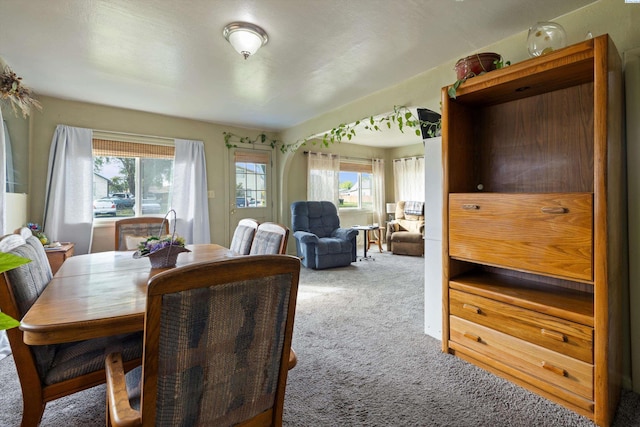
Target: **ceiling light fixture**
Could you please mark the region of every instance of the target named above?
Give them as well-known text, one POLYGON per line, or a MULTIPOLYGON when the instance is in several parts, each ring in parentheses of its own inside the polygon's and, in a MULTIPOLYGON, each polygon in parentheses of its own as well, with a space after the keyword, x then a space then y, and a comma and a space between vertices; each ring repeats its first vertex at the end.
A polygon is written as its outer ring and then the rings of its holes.
POLYGON ((234 22, 227 25, 223 31, 223 35, 237 52, 244 56, 245 60, 251 55, 255 54, 257 50, 268 42, 268 37, 266 32, 260 27, 250 23, 244 22, 234 22))

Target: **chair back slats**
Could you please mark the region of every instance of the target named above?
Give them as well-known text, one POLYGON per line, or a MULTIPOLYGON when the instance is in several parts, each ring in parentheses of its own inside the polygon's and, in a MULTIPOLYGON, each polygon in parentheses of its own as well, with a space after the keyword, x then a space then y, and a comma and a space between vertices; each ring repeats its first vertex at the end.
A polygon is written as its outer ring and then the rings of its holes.
POLYGON ((142 413, 143 425, 234 425, 268 413, 281 420, 297 291, 300 263, 294 256, 268 256, 244 257, 178 268, 154 277, 149 283, 147 311, 145 322, 145 347, 142 413), (158 381, 147 381, 149 375, 158 381))
POLYGON ((288 228, 280 224, 270 222, 266 222, 259 225, 251 246, 250 255, 281 254, 286 254, 287 243, 289 232, 288 228))
POLYGON ((231 242, 230 249, 234 252, 241 255, 248 255, 250 252, 253 240, 257 229, 259 225, 258 221, 251 219, 241 219, 236 228, 231 242))
POLYGON ((163 218, 153 217, 137 217, 135 218, 126 218, 115 222, 115 250, 122 251, 136 250, 139 243, 151 236, 156 236, 169 234, 169 225, 167 221, 163 222, 163 218))

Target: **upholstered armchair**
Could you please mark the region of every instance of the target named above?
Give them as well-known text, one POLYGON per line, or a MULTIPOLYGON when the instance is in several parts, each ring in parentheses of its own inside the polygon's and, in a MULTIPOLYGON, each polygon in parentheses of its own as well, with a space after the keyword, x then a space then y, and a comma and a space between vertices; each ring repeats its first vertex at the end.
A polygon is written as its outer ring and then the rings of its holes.
POLYGON ((387 231, 386 238, 387 250, 395 254, 422 256, 424 255, 424 229, 425 225, 424 212, 424 202, 412 201, 400 201, 396 203, 395 220, 387 224, 387 231))
POLYGON ((293 235, 295 239, 297 254, 301 259, 302 264, 307 268, 322 269, 345 266, 349 265, 356 260, 356 238, 358 230, 350 228, 341 228, 336 206, 328 201, 298 201, 291 205, 293 235))

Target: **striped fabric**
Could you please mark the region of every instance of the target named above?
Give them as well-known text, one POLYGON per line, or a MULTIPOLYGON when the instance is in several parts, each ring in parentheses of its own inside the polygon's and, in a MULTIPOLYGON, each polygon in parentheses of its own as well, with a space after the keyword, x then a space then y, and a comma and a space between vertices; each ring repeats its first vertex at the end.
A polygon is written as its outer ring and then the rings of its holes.
POLYGON ((163 228, 161 223, 141 223, 137 224, 134 223, 130 224, 121 224, 119 227, 119 244, 118 251, 124 251, 138 248, 127 248, 127 240, 126 236, 130 236, 141 239, 151 236, 161 236, 163 228))
POLYGON ((410 215, 423 216, 424 214, 424 202, 414 201, 407 201, 405 202, 404 211, 405 215, 410 215))
POLYGON ((235 230, 230 247, 232 251, 238 254, 245 255, 249 255, 256 229, 252 227, 242 226, 244 225, 238 225, 235 230))
POLYGON ((156 420, 157 426, 234 425, 268 409, 274 403, 278 369, 284 340, 291 275, 278 275, 266 279, 244 281, 164 295, 162 303, 156 420))
POLYGON ((254 255, 279 254, 280 246, 283 238, 282 234, 267 231, 260 229, 256 233, 251 247, 250 254, 254 255))
MULTIPOLYGON (((106 354, 112 351, 122 351, 126 360, 140 358, 142 354, 142 332, 137 333, 56 345, 36 346, 30 347, 35 359, 39 375, 43 384, 48 385, 76 377, 83 374, 100 370, 104 368, 104 359, 106 354)), ((36 237, 28 237, 26 243, 11 249, 9 253, 31 259, 32 261, 6 273, 19 310, 22 316, 26 313, 43 291, 52 278, 51 271, 43 246, 36 237)))

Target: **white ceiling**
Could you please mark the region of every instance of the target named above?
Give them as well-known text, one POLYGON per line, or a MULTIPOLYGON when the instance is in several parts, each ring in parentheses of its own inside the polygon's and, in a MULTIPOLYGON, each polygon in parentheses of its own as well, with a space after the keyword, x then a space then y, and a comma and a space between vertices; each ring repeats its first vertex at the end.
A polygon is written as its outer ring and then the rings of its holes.
POLYGON ((101 104, 225 124, 275 131, 294 126, 506 37, 523 31, 537 21, 550 20, 595 1, 592 0, 203 0, 0 0, 0 55, 36 94, 101 104), (223 26, 234 21, 247 21, 261 26, 269 35, 269 43, 246 61, 222 37, 223 26))

